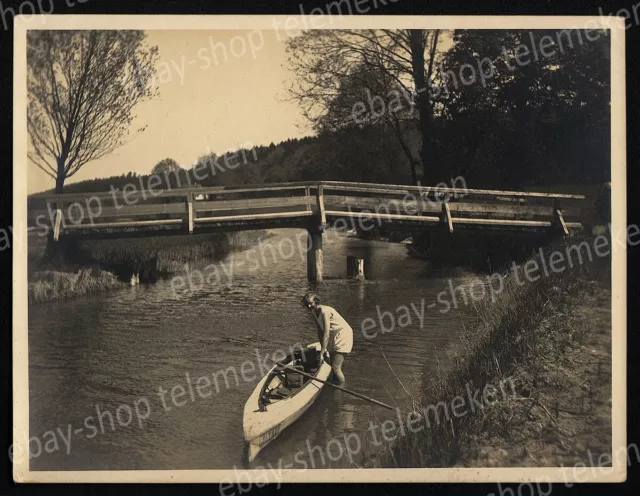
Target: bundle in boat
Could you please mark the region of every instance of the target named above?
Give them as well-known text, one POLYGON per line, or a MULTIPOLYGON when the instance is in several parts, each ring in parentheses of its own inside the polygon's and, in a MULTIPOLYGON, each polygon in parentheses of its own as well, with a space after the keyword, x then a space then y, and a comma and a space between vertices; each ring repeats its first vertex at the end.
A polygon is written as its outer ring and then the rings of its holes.
POLYGON ((331 373, 331 367, 328 363, 320 361, 320 343, 313 343, 304 349, 296 350, 285 358, 281 363, 287 367, 276 365, 263 377, 245 404, 243 419, 244 438, 248 446, 247 457, 249 462, 253 461, 260 451, 281 433, 287 427, 296 421, 313 403, 324 386, 322 382, 316 381, 297 372, 299 371, 318 379, 326 381, 331 373))

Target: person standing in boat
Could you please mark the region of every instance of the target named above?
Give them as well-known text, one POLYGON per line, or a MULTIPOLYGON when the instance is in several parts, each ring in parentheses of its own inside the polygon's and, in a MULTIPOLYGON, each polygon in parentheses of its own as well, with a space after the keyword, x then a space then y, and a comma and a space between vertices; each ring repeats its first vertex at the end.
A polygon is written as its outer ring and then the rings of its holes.
POLYGON ((345 379, 342 368, 346 354, 351 352, 353 344, 353 331, 351 327, 341 315, 332 307, 325 305, 320 305, 320 301, 317 295, 313 292, 309 292, 302 298, 302 304, 311 311, 316 320, 319 340, 321 344, 321 359, 326 361, 326 355, 329 355, 329 362, 332 368, 335 382, 341 385, 345 383, 345 379))

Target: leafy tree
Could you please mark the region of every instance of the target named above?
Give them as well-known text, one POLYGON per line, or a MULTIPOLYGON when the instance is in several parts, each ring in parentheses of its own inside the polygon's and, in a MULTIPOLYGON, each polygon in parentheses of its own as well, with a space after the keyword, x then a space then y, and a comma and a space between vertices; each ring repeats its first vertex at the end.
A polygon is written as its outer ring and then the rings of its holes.
POLYGON ((156 47, 147 48, 143 31, 117 31, 73 30, 57 31, 33 30, 28 32, 28 130, 30 138, 29 158, 37 166, 56 181, 56 192, 61 193, 66 179, 74 175, 87 163, 105 156, 123 144, 130 133, 130 127, 134 118, 134 108, 140 102, 155 96, 158 89, 151 86, 158 51, 156 47))
POLYGON ((436 144, 434 117, 438 107, 429 90, 438 74, 434 69, 438 53, 440 30, 313 30, 288 40, 287 49, 290 54, 289 62, 297 80, 289 89, 291 96, 300 103, 304 115, 310 120, 317 130, 357 125, 353 118, 356 102, 365 103, 365 109, 359 114, 369 117, 369 124, 382 123, 392 128, 409 161, 413 182, 417 182, 417 166, 422 165, 425 177, 429 170, 435 167, 437 156, 434 149, 436 144), (407 127, 405 121, 415 107, 421 136, 420 153, 417 157, 409 147, 405 138, 407 127), (392 105, 390 96, 392 92, 408 95, 409 103, 392 105), (374 109, 373 102, 374 97, 387 99, 382 109, 374 109))
POLYGON ((449 74, 446 84, 439 135, 446 145, 442 164, 455 174, 463 174, 469 180, 492 187, 502 184, 517 189, 529 184, 559 182, 606 181, 610 170, 610 40, 602 31, 599 39, 588 41, 583 31, 570 30, 461 30, 454 33, 454 48, 445 55, 442 69, 449 74), (477 69, 480 60, 490 61, 493 73, 483 81, 477 80, 472 84, 462 84, 455 78, 466 63, 477 69), (539 52, 542 45, 546 46, 545 57, 539 52), (515 58, 516 53, 521 54, 518 64, 515 58))
POLYGON ((152 169, 151 174, 156 175, 166 174, 171 173, 177 173, 182 170, 181 166, 173 159, 169 158, 165 158, 156 164, 152 169))

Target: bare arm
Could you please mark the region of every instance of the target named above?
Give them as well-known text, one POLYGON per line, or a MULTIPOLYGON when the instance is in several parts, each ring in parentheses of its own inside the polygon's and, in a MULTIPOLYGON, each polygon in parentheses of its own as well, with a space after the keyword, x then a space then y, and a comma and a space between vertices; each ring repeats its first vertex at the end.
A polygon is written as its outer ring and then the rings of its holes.
POLYGON ((330 334, 330 320, 328 315, 326 312, 322 312, 322 320, 324 333, 322 338, 321 345, 321 353, 324 354, 327 350, 330 334))
POLYGON ((323 337, 324 333, 323 328, 323 323, 321 317, 317 316, 314 310, 312 313, 316 324, 316 328, 318 341, 322 346, 323 341, 323 337))

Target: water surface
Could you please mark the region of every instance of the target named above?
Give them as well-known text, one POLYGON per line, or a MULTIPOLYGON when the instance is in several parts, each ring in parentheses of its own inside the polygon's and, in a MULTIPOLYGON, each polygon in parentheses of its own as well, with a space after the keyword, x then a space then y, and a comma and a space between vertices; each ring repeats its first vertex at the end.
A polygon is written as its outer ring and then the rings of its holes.
MULTIPOLYGON (((259 247, 230 255, 216 276, 211 266, 192 267, 185 277, 108 293, 29 306, 30 435, 41 439, 43 454, 31 460, 31 470, 208 469, 241 467, 243 457, 242 408, 260 378, 260 357, 317 339, 312 316, 300 306, 300 297, 311 287, 306 278, 306 258, 297 248, 298 230, 281 230, 259 247), (228 388, 219 374, 219 393, 210 387, 207 399, 198 395, 195 385, 199 377, 212 375, 233 366, 239 378, 238 383, 230 375, 228 388), (149 406, 148 417, 139 424, 135 412, 136 403, 141 417, 147 415, 146 400, 149 406), (71 431, 69 453, 56 428, 67 438, 71 431), (57 433, 58 450, 54 445, 48 430, 57 433), (174 387, 179 406, 170 400, 174 387), (194 268, 200 272, 204 283, 200 284, 194 268), (192 383, 192 400, 186 375, 192 383)), ((327 235, 324 248, 325 281, 314 286, 324 303, 336 307, 354 328, 354 348, 343 365, 348 387, 392 405, 405 405, 418 386, 421 373, 435 374, 439 365, 446 368, 463 324, 474 325, 473 307, 462 307, 442 314, 443 305, 437 305, 437 294, 450 287, 447 279, 428 277, 424 261, 407 257, 404 245, 327 235), (369 317, 380 323, 380 315, 387 311, 396 318, 413 304, 419 313, 424 306, 423 321, 412 311, 408 324, 383 334, 378 324, 375 338, 367 339, 362 333, 362 322, 369 317), (371 266, 370 280, 363 283, 345 282, 347 254, 366 257, 371 266)), ((344 440, 347 433, 364 431, 372 419, 379 421, 395 414, 343 392, 326 388, 308 412, 261 453, 252 466, 299 466, 303 462, 318 468, 357 466, 358 461, 338 456, 334 441, 333 460, 309 449, 317 445, 325 449, 332 439, 344 440)), ((382 321, 387 328, 392 327, 389 314, 382 321)))

